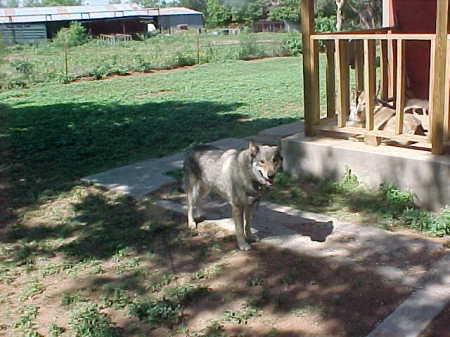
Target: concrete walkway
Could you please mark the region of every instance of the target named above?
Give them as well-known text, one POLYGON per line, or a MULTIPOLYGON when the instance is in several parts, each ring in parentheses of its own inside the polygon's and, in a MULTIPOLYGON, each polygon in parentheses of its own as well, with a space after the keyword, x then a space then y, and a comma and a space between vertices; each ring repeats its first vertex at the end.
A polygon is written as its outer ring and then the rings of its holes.
MULTIPOLYGON (((304 255, 325 258, 331 262, 343 264, 355 264, 362 260, 376 261, 373 271, 380 277, 386 280, 413 287, 416 291, 371 332, 368 337, 419 337, 421 332, 450 301, 450 256, 448 252, 434 267, 429 264, 435 254, 444 252, 445 248, 440 244, 423 239, 390 232, 374 227, 368 227, 342 222, 327 216, 305 212, 267 202, 262 202, 256 212, 253 227, 254 234, 262 241, 275 246, 293 250, 304 255)), ((158 189, 162 186, 176 181, 165 173, 182 167, 183 152, 157 159, 152 159, 84 178, 84 180, 139 198, 158 189)), ((234 232, 234 226, 229 216, 231 212, 225 202, 211 201, 204 206, 205 218, 227 231, 234 232)), ((250 138, 260 142, 276 144, 284 137, 302 131, 302 122, 298 122, 266 130, 250 138)), ((230 138, 210 143, 221 148, 245 148, 249 140, 243 139, 230 138)), ((184 201, 158 200, 160 206, 173 211, 185 213, 184 201)))

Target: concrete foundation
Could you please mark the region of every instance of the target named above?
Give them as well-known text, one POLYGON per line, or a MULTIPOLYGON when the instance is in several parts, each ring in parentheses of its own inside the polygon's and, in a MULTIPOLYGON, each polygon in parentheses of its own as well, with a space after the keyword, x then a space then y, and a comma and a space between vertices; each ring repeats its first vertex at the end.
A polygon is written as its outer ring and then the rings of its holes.
POLYGON ((297 134, 282 139, 282 149, 284 161, 283 166, 285 171, 296 177, 306 174, 336 179, 343 176, 348 169, 363 183, 372 187, 377 187, 382 183, 388 182, 392 183, 400 189, 412 192, 416 202, 420 206, 432 210, 438 210, 450 204, 450 156, 436 156, 427 151, 415 150, 406 148, 383 145, 373 147, 362 143, 321 136, 310 138, 297 134))

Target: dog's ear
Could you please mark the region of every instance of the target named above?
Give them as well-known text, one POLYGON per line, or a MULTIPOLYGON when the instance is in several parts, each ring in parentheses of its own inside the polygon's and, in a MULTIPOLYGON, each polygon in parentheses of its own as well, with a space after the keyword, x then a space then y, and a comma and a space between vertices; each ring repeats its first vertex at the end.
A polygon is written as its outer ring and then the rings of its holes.
POLYGON ((252 140, 250 140, 249 144, 249 148, 251 156, 254 157, 258 154, 259 150, 259 146, 252 140))
POLYGON ((275 154, 275 158, 277 158, 282 161, 283 158, 281 154, 281 146, 277 146, 275 154))

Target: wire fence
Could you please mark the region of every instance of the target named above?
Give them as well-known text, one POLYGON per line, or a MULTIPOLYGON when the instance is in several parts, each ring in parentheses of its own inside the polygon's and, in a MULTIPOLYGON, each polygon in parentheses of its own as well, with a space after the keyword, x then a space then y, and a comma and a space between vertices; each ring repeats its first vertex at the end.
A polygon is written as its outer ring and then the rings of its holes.
POLYGON ((293 41, 299 41, 299 37, 290 34, 272 33, 261 33, 257 34, 242 34, 230 36, 213 36, 209 34, 183 34, 166 36, 162 35, 153 37, 142 41, 120 41, 112 44, 98 38, 78 47, 67 48, 56 46, 50 43, 37 46, 16 46, 8 48, 5 60, 0 66, 0 74, 5 74, 0 81, 0 88, 7 89, 17 87, 23 87, 42 82, 69 82, 80 78, 87 77, 98 79, 113 75, 124 75, 136 72, 147 72, 206 63, 223 62, 234 60, 246 60, 278 56, 287 56, 296 54, 293 41))

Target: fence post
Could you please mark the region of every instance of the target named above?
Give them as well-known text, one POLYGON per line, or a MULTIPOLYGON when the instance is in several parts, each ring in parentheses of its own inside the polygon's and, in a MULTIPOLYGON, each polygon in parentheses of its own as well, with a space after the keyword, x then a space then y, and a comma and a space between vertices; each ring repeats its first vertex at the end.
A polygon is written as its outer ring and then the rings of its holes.
POLYGON ((64 45, 64 59, 65 75, 67 79, 68 73, 68 47, 66 42, 64 45))
POLYGON ((197 64, 200 64, 200 28, 198 28, 197 31, 197 64))

